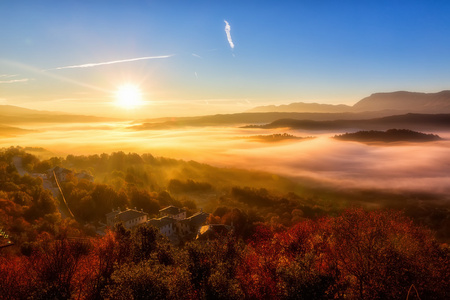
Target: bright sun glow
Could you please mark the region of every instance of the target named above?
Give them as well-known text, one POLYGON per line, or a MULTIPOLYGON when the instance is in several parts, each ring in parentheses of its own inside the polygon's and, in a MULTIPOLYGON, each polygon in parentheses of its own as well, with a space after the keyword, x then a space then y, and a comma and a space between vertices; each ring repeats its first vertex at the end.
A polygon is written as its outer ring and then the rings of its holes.
POLYGON ((127 109, 132 109, 137 107, 143 105, 142 94, 140 89, 138 86, 131 84, 124 84, 119 87, 116 92, 116 105, 127 109))

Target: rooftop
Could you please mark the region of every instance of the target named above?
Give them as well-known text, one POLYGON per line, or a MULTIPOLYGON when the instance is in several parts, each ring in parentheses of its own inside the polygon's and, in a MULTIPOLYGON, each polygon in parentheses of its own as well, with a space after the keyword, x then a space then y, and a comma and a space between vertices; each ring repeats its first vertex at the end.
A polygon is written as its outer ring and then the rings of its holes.
POLYGON ((109 218, 113 217, 120 213, 120 210, 113 210, 113 211, 106 214, 106 217, 109 218))
POLYGON ((147 222, 154 226, 158 228, 160 228, 166 225, 173 223, 174 223, 177 221, 174 219, 166 216, 158 219, 151 219, 147 222))
POLYGON ((73 172, 72 171, 68 169, 57 166, 56 166, 48 171, 50 171, 51 172, 60 173, 64 173, 68 174, 73 172))
POLYGON ((182 221, 182 222, 186 222, 190 224, 190 225, 197 226, 203 224, 207 219, 209 215, 208 213, 202 212, 198 212, 196 213, 190 217, 183 220, 182 221))
MULTIPOLYGON (((119 219, 120 219, 120 221, 126 222, 133 219, 144 216, 148 215, 148 214, 141 211, 139 211, 132 209, 128 209, 125 211, 121 212, 117 212, 117 213, 115 217, 119 219)), ((109 213, 108 215, 112 214, 113 213, 109 213)))
POLYGON ((184 209, 173 206, 168 206, 158 211, 161 213, 172 215, 176 215, 181 213, 183 212, 187 212, 184 209))

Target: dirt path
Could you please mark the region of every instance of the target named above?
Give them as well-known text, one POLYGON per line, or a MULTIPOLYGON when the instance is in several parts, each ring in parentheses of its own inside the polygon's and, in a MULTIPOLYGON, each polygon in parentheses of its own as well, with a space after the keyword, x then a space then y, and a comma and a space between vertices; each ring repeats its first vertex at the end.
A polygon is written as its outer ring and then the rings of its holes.
MULTIPOLYGON (((43 180, 43 187, 51 192, 54 198, 57 199, 62 198, 62 196, 58 187, 54 187, 54 185, 48 180, 43 180)), ((23 176, 27 174, 34 177, 34 176, 28 173, 23 167, 22 158, 17 156, 13 157, 13 162, 20 176, 23 176)), ((66 219, 67 215, 63 212, 61 208, 61 204, 58 205, 58 210, 60 214, 62 219, 66 219)))
POLYGON ((16 156, 14 157, 13 158, 13 162, 20 176, 23 176, 29 172, 27 172, 25 171, 23 167, 22 158, 17 156, 16 156))

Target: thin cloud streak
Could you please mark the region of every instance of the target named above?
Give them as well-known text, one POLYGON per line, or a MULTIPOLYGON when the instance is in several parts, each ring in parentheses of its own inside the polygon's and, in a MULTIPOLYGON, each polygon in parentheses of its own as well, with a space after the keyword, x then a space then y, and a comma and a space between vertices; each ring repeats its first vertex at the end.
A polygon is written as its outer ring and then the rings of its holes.
POLYGON ((0 84, 7 84, 14 83, 27 82, 30 80, 26 78, 23 79, 16 79, 12 80, 0 81, 0 84))
POLYGON ((11 74, 2 74, 4 75, 0 75, 0 78, 7 78, 16 77, 20 75, 13 74, 9 75, 11 74))
POLYGON ((225 28, 225 34, 226 32, 228 42, 231 48, 234 49, 234 44, 232 40, 230 32, 231 30, 231 28, 229 24, 225 19, 224 21, 226 25, 225 28))
POLYGON ((61 81, 81 86, 94 90, 102 92, 108 93, 110 92, 109 90, 98 87, 82 82, 78 81, 50 72, 46 72, 46 70, 38 69, 32 66, 24 64, 19 62, 4 60, 0 60, 0 63, 4 63, 4 64, 25 70, 29 72, 32 72, 36 74, 41 75, 61 81))
POLYGON ((143 57, 128 59, 105 62, 95 63, 82 64, 78 65, 66 66, 54 68, 44 70, 42 71, 59 70, 65 69, 84 68, 96 67, 98 66, 114 64, 121 63, 132 62, 141 60, 160 59, 169 58, 173 56, 174 55, 165 55, 161 56, 151 56, 143 57))

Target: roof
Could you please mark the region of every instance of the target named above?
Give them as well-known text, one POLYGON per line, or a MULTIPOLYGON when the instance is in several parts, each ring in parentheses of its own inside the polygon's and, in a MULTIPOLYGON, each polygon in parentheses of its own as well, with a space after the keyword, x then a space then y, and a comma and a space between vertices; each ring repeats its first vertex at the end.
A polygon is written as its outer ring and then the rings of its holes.
POLYGON ((204 212, 198 212, 196 213, 190 217, 183 220, 181 221, 184 223, 186 222, 193 226, 198 226, 206 222, 206 221, 209 216, 209 214, 204 212))
POLYGON ((108 219, 114 217, 121 212, 119 211, 112 210, 114 211, 111 212, 106 214, 106 218, 108 219))
POLYGON ((48 171, 53 172, 60 174, 58 173, 64 173, 69 174, 67 173, 72 173, 72 171, 62 167, 56 166, 48 171))
POLYGON ((175 223, 177 221, 174 219, 166 216, 158 219, 151 219, 147 222, 154 226, 158 228, 164 227, 165 226, 169 224, 175 223))
POLYGON ((169 206, 165 208, 164 208, 158 211, 161 213, 163 213, 171 215, 175 215, 179 214, 183 212, 187 212, 184 209, 173 206, 169 206))
MULTIPOLYGON (((116 216, 116 218, 120 219, 120 221, 126 222, 133 219, 144 216, 148 215, 148 214, 141 211, 139 211, 132 209, 128 209, 128 210, 121 212, 119 212, 116 216)), ((110 214, 112 214, 111 212, 110 214)))

